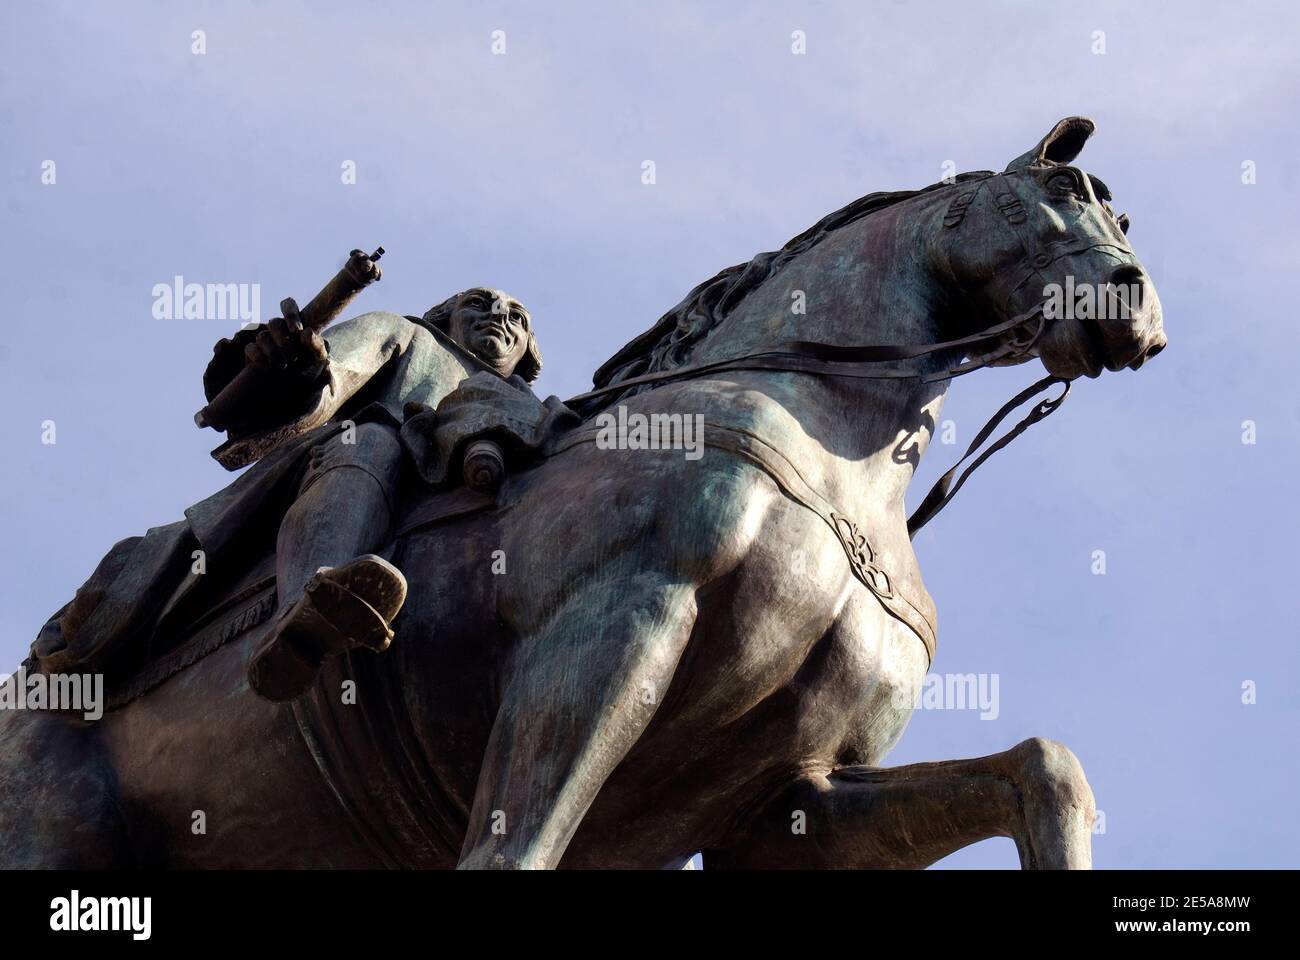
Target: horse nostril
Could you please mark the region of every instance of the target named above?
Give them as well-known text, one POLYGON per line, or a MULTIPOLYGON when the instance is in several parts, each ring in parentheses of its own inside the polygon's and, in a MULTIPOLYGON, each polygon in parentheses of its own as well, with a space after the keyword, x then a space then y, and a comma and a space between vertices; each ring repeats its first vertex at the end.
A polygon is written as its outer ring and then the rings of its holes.
POLYGON ((1162 335, 1159 339, 1146 348, 1129 366, 1130 369, 1135 371, 1141 368, 1145 362, 1157 355, 1164 349, 1167 344, 1167 340, 1162 335))
POLYGON ((1108 279, 1107 288, 1111 301, 1119 311, 1115 319, 1129 320, 1144 309, 1145 294, 1144 273, 1140 267, 1131 264, 1121 266, 1114 270, 1108 279))
POLYGON ((1143 270, 1136 265, 1128 264, 1119 267, 1112 272, 1108 282, 1117 286, 1143 285, 1145 278, 1143 270))

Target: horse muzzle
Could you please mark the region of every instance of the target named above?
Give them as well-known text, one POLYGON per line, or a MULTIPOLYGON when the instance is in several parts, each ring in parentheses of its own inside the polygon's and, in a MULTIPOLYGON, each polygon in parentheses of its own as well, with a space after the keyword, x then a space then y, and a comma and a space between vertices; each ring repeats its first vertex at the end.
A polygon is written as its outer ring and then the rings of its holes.
POLYGON ((1160 352, 1168 344, 1163 329, 1162 308, 1154 287, 1144 270, 1136 264, 1125 264, 1114 270, 1108 278, 1099 306, 1103 307, 1090 333, 1095 333, 1094 341, 1099 359, 1107 370, 1139 369, 1146 361, 1160 352))
POLYGON ((1145 272, 1137 264, 1124 264, 1115 269, 1098 288, 1091 309, 1052 321, 1039 346, 1039 354, 1049 372, 1068 380, 1081 376, 1095 378, 1105 370, 1139 369, 1146 361, 1160 352, 1167 344, 1159 299, 1145 272))

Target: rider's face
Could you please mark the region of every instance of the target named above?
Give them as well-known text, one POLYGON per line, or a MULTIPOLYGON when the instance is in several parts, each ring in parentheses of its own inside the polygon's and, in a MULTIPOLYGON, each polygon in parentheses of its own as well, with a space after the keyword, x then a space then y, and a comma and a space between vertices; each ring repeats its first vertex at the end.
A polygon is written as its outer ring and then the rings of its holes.
POLYGON ((449 319, 447 331, 451 338, 487 363, 503 376, 510 376, 527 352, 531 321, 528 312, 519 302, 502 291, 475 287, 461 295, 449 319))

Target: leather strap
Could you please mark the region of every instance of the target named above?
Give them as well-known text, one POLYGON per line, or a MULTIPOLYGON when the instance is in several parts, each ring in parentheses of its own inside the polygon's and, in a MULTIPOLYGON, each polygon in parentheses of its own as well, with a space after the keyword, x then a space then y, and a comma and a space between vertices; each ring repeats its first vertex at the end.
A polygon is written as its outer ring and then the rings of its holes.
POLYGON ((1063 402, 1070 392, 1071 382, 1054 376, 1048 376, 1034 383, 1019 393, 1000 408, 978 433, 962 458, 936 482, 908 521, 909 537, 914 539, 917 532, 949 503, 974 471, 994 454, 1005 447, 1030 426, 1054 412, 1063 402), (952 483, 954 477, 961 466, 989 437, 1007 415, 1026 400, 1048 389, 1057 383, 1064 384, 1064 389, 1059 397, 1042 401, 1011 430, 983 453, 952 483))
POLYGON ((987 195, 1000 213, 1001 218, 1009 230, 1016 238, 1023 253, 1020 263, 1010 269, 1022 278, 1007 290, 1007 303, 1016 291, 1037 275, 1045 288, 1050 282, 1044 271, 1061 257, 1083 253, 1099 248, 1111 248, 1119 253, 1134 256, 1133 250, 1126 245, 1109 240, 1094 242, 1075 240, 1068 237, 1044 243, 1028 223, 1028 218, 1024 208, 1025 200, 1020 191, 1018 178, 1034 176, 1031 170, 1023 169, 997 174, 981 182, 988 185, 987 195))
MULTIPOLYGON (((898 379, 919 378, 926 382, 951 378, 979 367, 963 364, 937 374, 923 375, 908 369, 877 369, 875 364, 916 359, 936 353, 990 343, 1007 333, 1037 320, 1038 333, 1042 328, 1042 309, 1040 305, 975 334, 952 340, 920 345, 842 345, 813 341, 786 341, 763 351, 728 359, 694 364, 634 377, 572 397, 564 402, 572 408, 598 397, 623 392, 634 387, 700 377, 710 373, 739 369, 806 372, 860 379, 898 379)), ((998 356, 1026 350, 1037 340, 1037 332, 1028 339, 1016 342, 1014 349, 998 356)), ((987 365, 992 357, 983 359, 979 366, 987 365)))

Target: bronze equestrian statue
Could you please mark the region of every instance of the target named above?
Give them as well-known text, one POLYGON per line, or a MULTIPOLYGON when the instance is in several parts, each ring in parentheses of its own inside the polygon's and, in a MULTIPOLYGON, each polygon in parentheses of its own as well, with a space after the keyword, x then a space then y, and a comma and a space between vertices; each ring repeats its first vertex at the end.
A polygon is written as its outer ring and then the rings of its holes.
MULTIPOLYGON (((879 765, 901 735, 935 651, 934 612, 909 537, 962 483, 943 482, 908 524, 903 499, 951 378, 990 365, 1042 361, 1048 387, 1140 365, 1165 346, 1159 302, 1099 179, 1072 166, 1094 124, 1069 117, 1000 174, 976 172, 917 191, 868 194, 785 244, 709 279, 596 373, 594 390, 565 403, 537 401, 523 384, 517 348, 493 367, 453 332, 381 312, 330 328, 326 348, 297 333, 291 309, 262 335, 263 363, 301 380, 243 454, 263 456, 212 510, 193 509, 144 554, 170 573, 145 576, 148 603, 129 611, 121 557, 86 595, 81 630, 109 603, 106 625, 86 649, 49 627, 28 666, 102 661, 111 707, 97 723, 50 710, 0 712, 0 865, 8 867, 680 867, 698 850, 707 867, 922 867, 984 837, 1013 837, 1025 868, 1089 867, 1093 798, 1078 762, 1064 746, 1036 738, 991 757, 889 768, 879 765), (341 569, 367 553, 406 578, 406 598, 382 629, 310 644, 347 599, 301 614, 313 564, 341 569), (702 417, 703 455, 601 442, 601 419, 616 409, 625 420, 702 417), (499 488, 457 484, 458 457, 484 437, 499 443, 508 469, 499 488), (311 648, 304 674, 276 652, 265 697, 250 688, 248 661, 295 625, 290 652, 311 648), (1044 309, 1048 289, 1091 289, 1121 308, 1094 318, 1044 309), (313 507, 302 479, 338 455, 351 466, 330 471, 342 486, 313 507), (340 450, 326 438, 350 429, 383 437, 384 455, 340 450), (322 384, 363 379, 339 405, 321 404, 322 384), (417 362, 409 345, 426 334, 437 343, 417 362), (275 522, 303 515, 277 548, 275 522), (208 561, 202 574, 189 565, 195 544, 208 561)), ((1060 398, 1039 404, 1009 436, 1053 410, 1060 398)), ((230 359, 209 389, 239 372, 230 359)))

